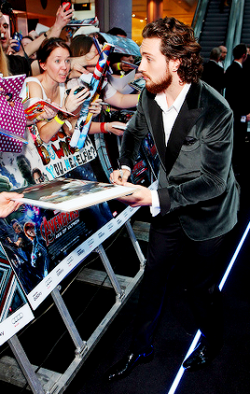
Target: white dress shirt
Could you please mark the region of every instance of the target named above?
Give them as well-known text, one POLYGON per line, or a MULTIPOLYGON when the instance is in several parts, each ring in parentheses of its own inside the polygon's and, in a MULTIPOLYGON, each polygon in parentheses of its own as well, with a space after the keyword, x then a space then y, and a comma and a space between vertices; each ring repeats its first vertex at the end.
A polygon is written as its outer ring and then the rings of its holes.
MULTIPOLYGON (((156 95, 155 100, 159 106, 162 110, 163 123, 165 135, 165 142, 167 146, 172 129, 177 116, 185 100, 187 94, 191 85, 192 84, 185 84, 183 88, 173 103, 169 108, 167 102, 165 93, 160 93, 156 95)), ((150 208, 151 213, 153 217, 160 213, 160 204, 157 190, 151 190, 152 198, 152 205, 150 208)))

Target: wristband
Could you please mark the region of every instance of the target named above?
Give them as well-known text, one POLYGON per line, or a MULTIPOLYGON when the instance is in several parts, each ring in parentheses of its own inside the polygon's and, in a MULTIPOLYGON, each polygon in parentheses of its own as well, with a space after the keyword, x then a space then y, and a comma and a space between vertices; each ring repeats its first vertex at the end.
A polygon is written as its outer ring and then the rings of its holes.
POLYGON ((66 122, 63 120, 59 119, 58 115, 57 114, 54 118, 54 119, 58 124, 62 125, 66 122))
POLYGON ((105 122, 101 122, 100 127, 101 133, 103 133, 107 134, 108 133, 105 129, 105 122))

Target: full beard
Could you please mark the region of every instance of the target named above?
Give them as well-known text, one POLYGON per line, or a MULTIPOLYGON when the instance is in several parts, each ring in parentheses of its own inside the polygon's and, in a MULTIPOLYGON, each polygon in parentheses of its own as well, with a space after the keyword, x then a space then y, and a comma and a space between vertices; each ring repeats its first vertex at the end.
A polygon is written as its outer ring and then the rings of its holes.
POLYGON ((146 88, 150 93, 155 94, 161 93, 164 91, 171 85, 172 81, 172 75, 168 75, 165 79, 158 83, 155 83, 150 80, 151 81, 146 81, 146 88))

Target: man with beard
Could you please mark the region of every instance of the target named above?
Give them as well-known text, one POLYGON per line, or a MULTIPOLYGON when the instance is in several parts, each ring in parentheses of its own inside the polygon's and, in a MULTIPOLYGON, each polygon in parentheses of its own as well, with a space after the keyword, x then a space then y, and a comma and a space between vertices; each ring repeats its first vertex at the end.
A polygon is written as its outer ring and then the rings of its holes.
POLYGON ((202 331, 201 341, 193 352, 182 365, 189 370, 195 370, 207 365, 221 349, 223 340, 223 329, 221 295, 218 285, 224 268, 223 259, 223 247, 229 233, 237 222, 237 213, 239 198, 231 162, 233 141, 233 114, 226 100, 208 85, 199 79, 202 70, 199 44, 195 40, 193 30, 175 19, 167 17, 149 24, 144 28, 141 49, 142 60, 139 69, 146 81, 146 86, 141 94, 136 112, 129 123, 123 137, 120 161, 121 168, 111 173, 111 181, 121 185, 131 185, 127 182, 141 142, 149 131, 153 136, 161 163, 157 190, 152 191, 142 186, 131 195, 121 199, 133 207, 149 206, 152 214, 147 261, 141 289, 131 346, 127 355, 109 370, 107 378, 111 381, 125 377, 137 365, 151 360, 153 355, 153 337, 159 318, 170 273, 175 269, 182 278, 181 287, 186 295, 196 327, 202 331))

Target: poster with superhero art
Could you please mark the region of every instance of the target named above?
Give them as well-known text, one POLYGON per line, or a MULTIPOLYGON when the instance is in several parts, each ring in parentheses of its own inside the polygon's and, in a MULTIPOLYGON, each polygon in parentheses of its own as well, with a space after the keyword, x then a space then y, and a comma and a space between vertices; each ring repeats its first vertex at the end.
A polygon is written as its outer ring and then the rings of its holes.
MULTIPOLYGON (((24 292, 32 308, 36 309, 57 285, 96 248, 129 219, 136 212, 137 208, 132 208, 121 203, 117 206, 114 199, 110 204, 106 202, 78 211, 68 213, 44 209, 27 205, 23 205, 16 211, 0 222, 0 242, 24 292)), ((103 168, 100 164, 100 153, 88 136, 82 149, 70 147, 70 138, 62 132, 58 132, 47 145, 40 139, 36 127, 31 126, 24 136, 29 144, 23 144, 21 152, 0 151, 0 191, 9 191, 61 177, 103 182, 101 178, 104 173, 103 168), (102 175, 98 172, 101 168, 102 175)), ((146 172, 138 164, 135 176, 141 181, 141 175, 146 172)), ((154 153, 151 148, 149 143, 149 152, 154 153)))
POLYGON ((4 251, 1 247, 0 249, 0 318, 0 346, 2 345, 14 335, 16 334, 32 320, 33 320, 34 316, 20 285, 17 280, 15 276, 4 251))
MULTIPOLYGON (((102 203, 83 210, 68 213, 50 210, 45 210, 34 206, 24 205, 5 219, 1 219, 0 232, 0 241, 3 248, 23 290, 32 308, 36 309, 54 288, 90 253, 117 229, 117 223, 107 203, 102 203)), ((49 144, 44 144, 35 138, 33 134, 27 133, 28 144, 23 146, 21 152, 0 152, 0 191, 7 191, 53 179, 59 176, 70 177, 97 181, 92 165, 97 154, 92 144, 89 140, 82 149, 68 149, 67 137, 59 132, 49 144)))
POLYGON ((1 219, 0 238, 2 246, 25 294, 32 308, 35 309, 50 293, 77 265, 115 230, 115 222, 106 220, 99 207, 94 207, 95 211, 92 208, 80 211, 64 212, 45 210, 39 208, 26 205, 22 205, 18 211, 8 216, 5 220, 1 219), (100 215, 101 220, 96 218, 100 215))

